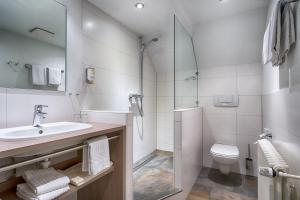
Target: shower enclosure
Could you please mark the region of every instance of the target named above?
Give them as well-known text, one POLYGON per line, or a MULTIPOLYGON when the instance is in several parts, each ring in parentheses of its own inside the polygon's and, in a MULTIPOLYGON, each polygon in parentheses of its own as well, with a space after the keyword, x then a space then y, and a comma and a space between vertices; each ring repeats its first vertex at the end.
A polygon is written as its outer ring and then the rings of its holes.
MULTIPOLYGON (((140 93, 141 102, 140 109, 137 102, 136 114, 142 111, 143 103, 147 103, 147 96, 145 91, 146 87, 145 83, 145 62, 144 58, 148 56, 156 67, 156 92, 156 117, 157 121, 156 134, 157 142, 155 151, 150 154, 145 156, 134 163, 134 200, 155 200, 167 197, 181 191, 181 185, 175 182, 181 177, 177 177, 181 174, 175 171, 180 169, 174 165, 180 164, 180 158, 176 158, 176 145, 175 137, 174 114, 175 109, 193 108, 198 106, 198 72, 193 43, 191 35, 180 22, 178 18, 174 16, 172 27, 158 36, 154 36, 140 41, 141 92, 140 93)), ((147 118, 147 111, 144 116, 138 115, 135 120, 143 120, 147 118)), ((149 133, 145 133, 143 137, 149 137, 149 133)), ((142 129, 135 129, 140 131, 142 129)))

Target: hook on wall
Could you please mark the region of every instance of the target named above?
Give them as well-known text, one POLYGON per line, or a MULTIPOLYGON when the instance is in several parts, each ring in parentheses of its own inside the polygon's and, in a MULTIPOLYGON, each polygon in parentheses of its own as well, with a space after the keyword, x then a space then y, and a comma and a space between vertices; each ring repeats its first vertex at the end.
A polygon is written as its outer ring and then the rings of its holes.
POLYGON ((17 71, 14 67, 17 67, 20 63, 18 61, 14 61, 10 60, 6 63, 14 72, 18 72, 17 71))

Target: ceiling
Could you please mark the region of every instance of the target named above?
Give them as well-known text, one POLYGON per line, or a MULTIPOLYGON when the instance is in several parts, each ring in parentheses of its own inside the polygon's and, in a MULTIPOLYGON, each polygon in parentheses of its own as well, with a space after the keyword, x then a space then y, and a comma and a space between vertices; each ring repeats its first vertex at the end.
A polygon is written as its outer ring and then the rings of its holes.
POLYGON ((173 23, 173 14, 175 13, 187 27, 195 25, 195 24, 224 17, 233 15, 250 10, 265 7, 267 6, 270 0, 224 0, 221 2, 218 0, 143 0, 145 5, 144 9, 136 9, 134 5, 142 0, 88 0, 92 3, 137 33, 143 35, 147 35, 159 32, 165 29, 165 27, 173 23))
POLYGON ((218 0, 178 0, 184 10, 188 15, 193 24, 197 24, 203 22, 213 20, 224 17, 234 15, 251 10, 266 7, 269 5, 270 0, 224 0, 221 2, 218 0))
POLYGON ((135 4, 141 0, 88 0, 92 3, 108 14, 110 15, 135 32, 141 35, 146 35, 161 31, 167 24, 172 24, 174 9, 173 5, 172 0, 143 0, 145 5, 144 9, 139 9, 135 8, 135 4))
POLYGON ((173 45, 174 41, 173 36, 174 26, 173 15, 176 14, 180 21, 184 26, 188 33, 192 34, 194 28, 196 28, 197 24, 249 11, 255 9, 266 7, 269 3, 270 0, 224 0, 221 2, 218 0, 87 0, 89 1, 136 33, 145 37, 145 41, 147 41, 154 37, 158 37, 160 38, 159 42, 149 46, 146 51, 155 67, 156 71, 167 71, 172 70, 174 66, 173 62, 174 52, 173 45), (134 7, 137 2, 143 2, 145 6, 143 9, 138 9, 134 7))
POLYGON ((0 29, 12 32, 49 43, 61 47, 65 48, 66 14, 66 8, 60 4, 52 0, 45 0, 41 1, 31 0, 0 0, 0 29), (30 34, 29 30, 36 27, 39 27, 50 31, 56 33, 53 35, 47 33, 43 31, 35 31, 30 34))

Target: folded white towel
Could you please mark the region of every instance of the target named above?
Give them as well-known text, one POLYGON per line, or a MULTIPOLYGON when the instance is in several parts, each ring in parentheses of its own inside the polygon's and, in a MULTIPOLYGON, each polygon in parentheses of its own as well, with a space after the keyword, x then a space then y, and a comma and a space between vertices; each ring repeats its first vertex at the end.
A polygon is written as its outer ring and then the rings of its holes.
POLYGON ((47 73, 46 68, 40 66, 32 65, 31 72, 32 70, 32 84, 35 85, 39 85, 43 86, 47 85, 47 73))
POLYGON ((90 175, 94 175, 111 166, 110 159, 109 146, 108 139, 106 136, 102 136, 87 141, 86 144, 87 142, 88 147, 83 149, 83 163, 82 170, 85 171, 89 172, 90 175))
POLYGON ((70 181, 68 177, 63 174, 58 172, 53 168, 48 168, 50 169, 29 170, 25 172, 24 171, 23 177, 26 181, 29 187, 32 189, 34 193, 38 195, 47 193, 64 187, 70 183, 70 181))
POLYGON ((61 85, 62 81, 62 74, 61 69, 53 68, 48 68, 48 84, 51 85, 57 86, 61 85))
POLYGON ((28 185, 29 184, 24 183, 22 184, 17 185, 17 196, 25 200, 51 200, 56 198, 68 191, 70 189, 68 185, 64 187, 41 195, 37 195, 33 193, 31 189, 28 185))

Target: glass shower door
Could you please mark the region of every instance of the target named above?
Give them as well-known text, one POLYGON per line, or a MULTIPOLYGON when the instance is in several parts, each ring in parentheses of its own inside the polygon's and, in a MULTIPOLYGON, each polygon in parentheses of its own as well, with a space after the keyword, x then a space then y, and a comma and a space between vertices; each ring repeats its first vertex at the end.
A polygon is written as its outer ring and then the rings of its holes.
POLYGON ((176 16, 174 18, 174 24, 175 28, 174 29, 175 33, 174 40, 174 45, 175 49, 174 56, 174 73, 175 95, 175 109, 188 108, 198 107, 198 72, 197 63, 195 55, 193 41, 191 36, 185 28, 180 22, 176 16))

